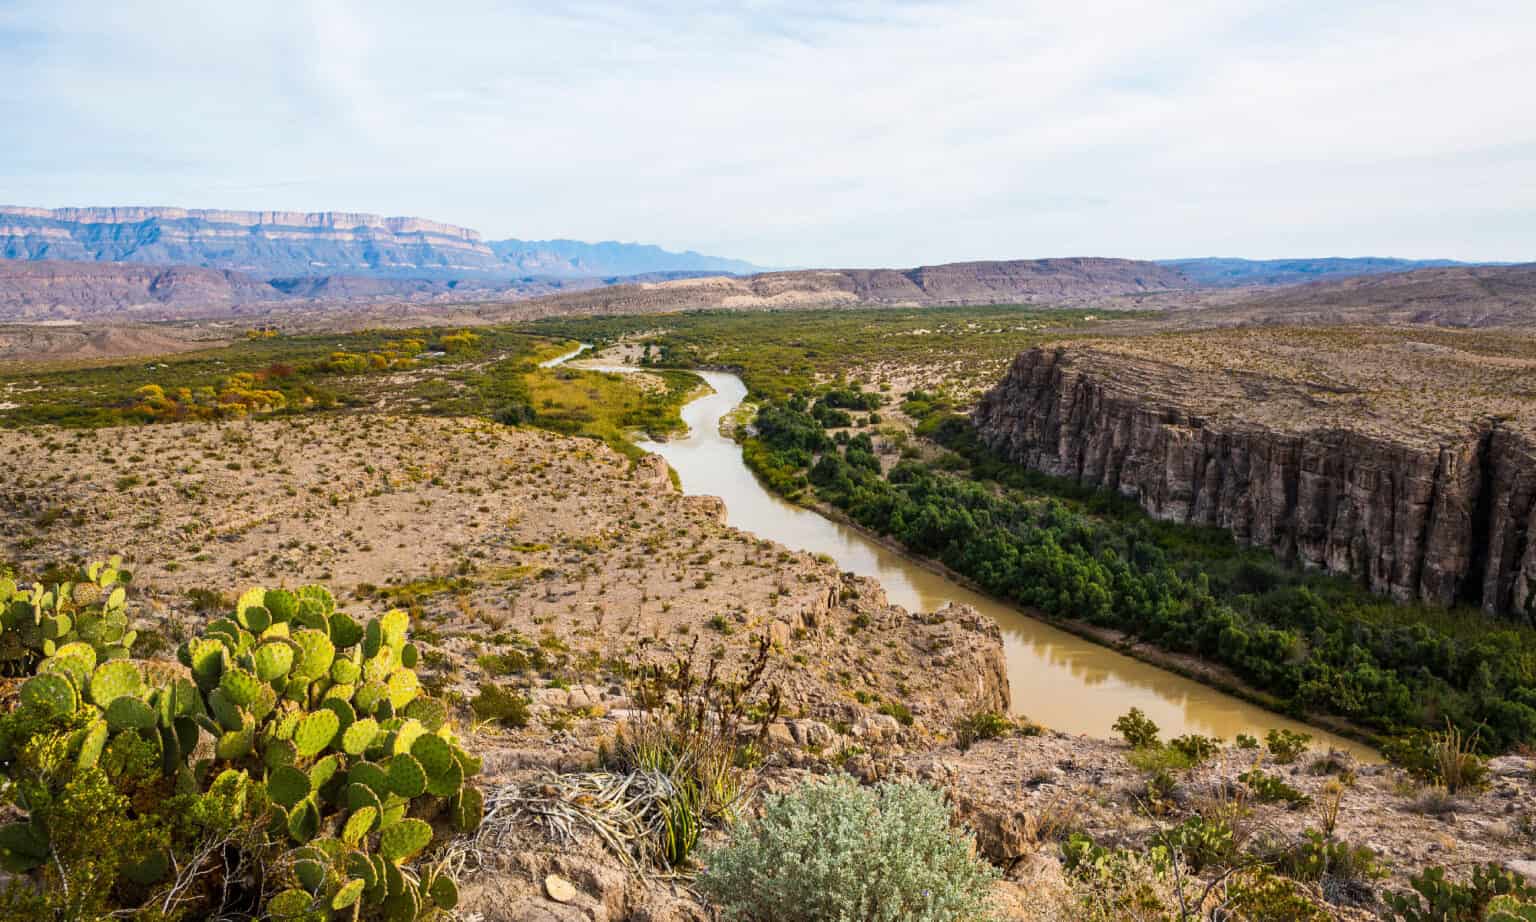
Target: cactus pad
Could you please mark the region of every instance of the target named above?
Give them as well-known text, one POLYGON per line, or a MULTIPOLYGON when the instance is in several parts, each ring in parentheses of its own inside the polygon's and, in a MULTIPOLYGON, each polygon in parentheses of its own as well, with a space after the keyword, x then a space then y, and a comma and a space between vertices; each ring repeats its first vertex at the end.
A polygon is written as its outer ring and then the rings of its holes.
MULTIPOLYGON (((348 853, 345 859, 345 868, 348 875, 363 881, 367 889, 371 889, 379 882, 377 870, 367 854, 356 851, 348 853)), ((349 826, 351 821, 349 817, 349 826)))
POLYGON ((313 894, 318 894, 326 880, 326 868, 318 859, 306 858, 295 862, 293 866, 294 873, 302 887, 313 894))
POLYGON ((321 708, 334 712, 339 720, 339 730, 343 732, 356 721, 357 715, 349 702, 343 697, 328 697, 321 701, 321 708))
POLYGON ((125 695, 112 700, 105 709, 105 717, 112 729, 119 730, 131 729, 142 730, 154 728, 158 722, 158 713, 140 698, 125 695))
POLYGON ((253 662, 256 674, 262 681, 269 682, 285 677, 293 665, 295 658, 294 648, 281 640, 273 639, 264 642, 257 646, 253 653, 253 662))
POLYGON ((340 767, 340 758, 333 753, 318 760, 309 768, 308 776, 313 789, 318 791, 335 777, 340 767))
POLYGON ((383 911, 385 922, 408 922, 417 918, 422 913, 421 898, 414 884, 406 880, 400 893, 392 893, 384 900, 383 911))
POLYGON ((368 784, 352 783, 347 786, 345 798, 346 804, 350 810, 357 811, 366 808, 373 809, 376 815, 381 812, 383 806, 379 796, 368 784))
POLYGON ((142 692, 142 679, 138 668, 133 662, 125 660, 115 660, 100 665, 92 675, 90 683, 90 696, 92 701, 100 707, 105 707, 119 697, 128 696, 138 697, 142 692))
POLYGON ((356 663, 348 659, 337 658, 333 662, 330 673, 331 679, 338 684, 349 685, 356 682, 361 674, 361 669, 356 663))
POLYGON ((312 801, 306 799, 297 805, 289 812, 288 823, 288 832, 291 838, 301 843, 310 841, 318 831, 320 818, 318 810, 312 801))
POLYGON ((459 896, 458 889, 454 880, 446 874, 434 874, 426 889, 434 904, 440 909, 446 911, 451 911, 457 907, 459 896))
POLYGON ((236 614, 237 618, 250 608, 264 606, 266 590, 259 587, 253 587, 244 592, 238 599, 236 603, 236 614))
MULTIPOLYGON (((448 767, 440 774, 428 776, 427 793, 440 797, 451 797, 457 794, 463 785, 464 779, 463 771, 459 763, 450 755, 447 763, 448 767)), ((437 739, 437 737, 426 737, 423 739, 437 739)))
POLYGON ((354 695, 353 703, 358 713, 364 715, 372 715, 377 709, 379 704, 388 699, 388 688, 381 682, 368 682, 358 687, 354 695))
POLYGON ((328 615, 335 610, 335 601, 333 596, 327 588, 320 585, 307 585, 297 590, 296 594, 301 603, 308 603, 316 607, 323 613, 328 615))
POLYGON ((354 619, 342 612, 335 612, 330 614, 328 620, 330 637, 339 648, 346 648, 354 646, 363 640, 365 630, 354 619))
POLYGON ((353 756, 360 756, 371 746, 380 731, 377 722, 371 718, 366 718, 355 722, 343 732, 342 747, 347 754, 353 756))
POLYGON ((352 783, 360 783, 369 787, 381 797, 388 793, 387 773, 382 765, 376 762, 360 761, 355 763, 349 768, 348 781, 352 783))
POLYGON ((395 754, 411 752, 413 745, 417 739, 427 734, 426 728, 418 721, 408 720, 392 720, 386 723, 384 727, 393 729, 393 736, 390 742, 390 752, 395 754))
POLYGON ((73 712, 77 706, 78 698, 75 688, 69 679, 62 675, 44 673, 27 680, 21 687, 21 700, 25 704, 45 709, 49 713, 56 716, 64 716, 73 712))
POLYGON ((483 817, 484 801, 482 792, 477 787, 466 785, 461 790, 458 795, 451 800, 450 805, 455 829, 462 833, 471 833, 478 829, 483 817))
POLYGON ((270 685, 261 684, 258 689, 255 699, 247 709, 255 720, 262 721, 271 713, 277 702, 277 693, 270 685))
POLYGON ((299 654, 292 668, 292 674, 295 678, 310 682, 327 675, 331 667, 335 653, 335 647, 326 634, 310 629, 303 629, 295 633, 292 638, 299 648, 299 654))
POLYGON ((342 840, 348 844, 354 846, 358 845, 371 830, 378 817, 378 809, 370 805, 364 805, 353 811, 348 818, 344 826, 341 836, 342 840))
POLYGON ((402 709, 415 698, 419 690, 419 682, 415 673, 411 670, 402 668, 391 674, 386 683, 388 691, 388 698, 391 704, 397 711, 402 709))
POLYGON ((38 666, 37 673, 42 674, 54 674, 65 676, 76 689, 87 687, 92 669, 85 658, 77 656, 63 656, 56 654, 45 658, 38 666))
POLYGON ((221 687, 217 688, 208 694, 207 701, 208 709, 221 727, 227 731, 242 729, 246 723, 246 714, 230 700, 221 687))
POLYGON ((355 905, 361 897, 366 883, 361 879, 351 879, 337 890, 331 901, 331 910, 339 912, 355 905))
POLYGON ((305 715, 299 722, 294 734, 293 740, 300 755, 306 758, 313 757, 323 751, 337 734, 340 724, 339 719, 333 711, 322 710, 305 715))
POLYGON ((236 619, 240 626, 253 633, 261 633, 271 626, 274 619, 270 612, 263 606, 251 606, 238 613, 236 619))
POLYGON ((268 792, 274 802, 291 809, 310 794, 311 790, 310 778, 305 772, 290 765, 280 765, 272 770, 267 781, 268 792))
POLYGON ((435 733, 443 728, 447 723, 448 712, 446 704, 439 699, 430 697, 418 696, 407 705, 403 714, 408 718, 417 720, 425 726, 428 731, 435 733))
POLYGON ((411 818, 405 819, 383 831, 380 837, 379 852, 386 860, 398 864, 411 858, 429 845, 432 838, 431 827, 422 820, 411 818))
POLYGON ((77 657, 85 661, 87 674, 94 671, 97 661, 96 651, 90 644, 80 641, 74 641, 58 647, 53 655, 56 658, 64 658, 77 657))
POLYGON ((187 652, 182 662, 190 668, 199 687, 206 690, 216 685, 223 671, 226 649, 225 645, 217 639, 192 639, 183 649, 187 652))
POLYGON ((291 740, 284 740, 272 739, 264 744, 263 751, 263 763, 270 770, 282 765, 291 765, 297 761, 298 755, 297 748, 291 740))
POLYGON ((287 590, 267 590, 263 596, 262 605, 270 614, 274 622, 287 622, 294 617, 298 609, 298 598, 294 593, 287 590))
POLYGON ((442 776, 452 768, 458 767, 448 742, 437 736, 428 734, 420 736, 411 744, 410 752, 417 760, 429 778, 442 776))
POLYGON ((230 702, 239 707, 248 707, 257 699, 261 686, 261 681, 256 675, 239 668, 229 668, 221 676, 219 689, 230 702))
POLYGON ((251 753, 254 747, 254 729, 247 728, 227 732, 220 736, 215 746, 215 754, 220 760, 233 761, 243 758, 251 753))
POLYGON ((401 754, 390 757, 387 765, 389 791, 405 798, 413 798, 425 793, 427 776, 418 760, 411 754, 401 754))
POLYGON ((102 719, 97 719, 90 724, 83 733, 81 746, 76 758, 77 765, 83 768, 96 766, 108 738, 108 723, 102 719))

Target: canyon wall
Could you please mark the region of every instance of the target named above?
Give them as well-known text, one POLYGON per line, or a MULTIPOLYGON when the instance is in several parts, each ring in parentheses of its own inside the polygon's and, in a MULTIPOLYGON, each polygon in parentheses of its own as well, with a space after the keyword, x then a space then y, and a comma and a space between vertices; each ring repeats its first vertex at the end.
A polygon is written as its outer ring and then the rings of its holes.
MULTIPOLYGON (((1396 438, 1378 428, 1351 428, 1324 414, 1310 421, 1303 408, 1288 426, 1255 422, 1227 410, 1208 417, 1200 391, 1211 382, 1185 369, 1087 349, 1041 348, 1019 355, 1004 378, 980 403, 973 417, 984 442, 1018 464, 1131 496, 1158 519, 1230 529, 1239 542, 1270 548, 1282 559, 1354 577, 1375 592, 1437 604, 1473 602, 1492 614, 1523 611, 1536 577, 1536 548, 1527 540, 1536 524, 1536 439, 1494 416, 1470 421, 1436 439, 1396 438)), ((1231 375, 1224 387, 1253 401, 1289 401, 1287 381, 1260 382, 1231 375)))

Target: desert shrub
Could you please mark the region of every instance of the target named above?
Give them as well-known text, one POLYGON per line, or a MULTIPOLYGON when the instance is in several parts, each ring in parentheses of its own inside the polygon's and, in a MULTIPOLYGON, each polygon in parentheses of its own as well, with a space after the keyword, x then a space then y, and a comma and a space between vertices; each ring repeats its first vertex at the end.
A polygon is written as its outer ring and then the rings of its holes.
POLYGON ((476 696, 470 702, 470 706, 477 719, 496 723, 512 729, 521 729, 527 726, 530 718, 529 703, 525 697, 493 681, 479 684, 476 696))
POLYGON ((1239 774, 1238 780, 1246 785, 1258 800, 1265 803, 1282 803, 1293 808, 1304 807, 1311 804, 1311 798, 1278 776, 1268 774, 1258 769, 1239 774))
POLYGON ((1276 761, 1285 764, 1293 763, 1306 751, 1312 739, 1310 734, 1278 728, 1269 730, 1265 738, 1267 748, 1276 761))
POLYGON ((1175 748, 1160 745, 1138 748, 1127 754, 1127 760, 1132 766, 1145 773, 1154 774, 1161 772, 1174 772, 1185 771, 1193 767, 1193 760, 1184 752, 1175 748))
POLYGON ((1418 733, 1393 740, 1383 747, 1383 753, 1389 760, 1403 768, 1420 781, 1442 787, 1452 795, 1481 787, 1487 780, 1486 762, 1476 751, 1476 736, 1467 737, 1449 723, 1445 731, 1434 733, 1418 733))
POLYGON ((950 811, 940 793, 918 783, 888 783, 867 789, 846 776, 809 782, 786 794, 767 797, 761 817, 734 827, 729 844, 713 852, 697 886, 719 909, 724 919, 745 922, 837 922, 854 919, 881 922, 942 922, 990 918, 989 893, 998 871, 975 857, 973 839, 952 829, 950 811))
POLYGON ((1192 765, 1197 765, 1214 757, 1220 751, 1220 740, 1197 734, 1191 734, 1178 737, 1169 741, 1168 747, 1184 755, 1192 765))
POLYGON ((1133 749, 1139 749, 1157 745, 1160 729, 1138 708, 1134 708, 1117 719, 1111 728, 1120 734, 1133 749))
POLYGON ((111 584, 110 566, 92 565, 73 589, 36 587, 31 600, 69 597, 77 607, 70 625, 81 637, 48 649, 0 722, 0 794, 20 818, 0 828, 0 863, 14 875, 2 903, 15 917, 85 919, 113 916, 166 919, 226 917, 323 918, 335 910, 360 918, 428 919, 457 902, 456 882, 438 869, 416 869, 413 860, 432 846, 436 831, 425 819, 444 812, 460 830, 479 825, 481 794, 465 779, 479 771, 479 762, 457 745, 443 703, 420 696, 406 614, 396 610, 362 624, 336 609, 331 593, 315 585, 295 591, 252 589, 241 596, 232 615, 215 621, 177 650, 186 672, 126 655, 131 632, 119 633, 100 611, 128 617, 121 585, 90 599, 111 584))
POLYGON ((658 806, 651 826, 659 834, 653 850, 660 863, 672 869, 686 863, 704 828, 734 820, 736 807, 744 791, 744 767, 759 761, 768 726, 779 717, 780 705, 779 689, 764 682, 772 647, 767 636, 758 636, 755 656, 737 672, 724 672, 719 656, 712 659, 701 675, 696 667, 697 643, 670 663, 645 665, 638 670, 634 700, 641 705, 641 714, 619 730, 612 744, 601 747, 598 761, 611 772, 657 774, 666 777, 671 795, 658 806))
POLYGON ((1489 917, 1489 906, 1496 898, 1507 897, 1526 902, 1536 900, 1536 890, 1515 873, 1492 863, 1474 868, 1470 880, 1460 883, 1447 879, 1443 868, 1436 866, 1427 868, 1410 878, 1411 891, 1389 893, 1386 900, 1393 917, 1410 922, 1480 922, 1489 917))
POLYGON ((1307 881, 1319 881, 1331 878, 1352 881, 1362 881, 1383 876, 1385 872, 1378 863, 1376 853, 1368 847, 1335 839, 1317 830, 1309 829, 1304 832, 1302 841, 1294 848, 1282 855, 1276 867, 1288 876, 1307 881))
POLYGON ((957 720, 954 727, 956 742, 960 749, 965 750, 978 741, 998 738, 1012 734, 1016 729, 1014 722, 1005 715, 994 711, 976 711, 957 720))
POLYGON ((1220 917, 1241 919, 1247 922, 1331 922, 1337 917, 1326 905, 1322 905, 1298 883, 1263 868, 1252 868, 1232 877, 1228 890, 1227 913, 1220 917))

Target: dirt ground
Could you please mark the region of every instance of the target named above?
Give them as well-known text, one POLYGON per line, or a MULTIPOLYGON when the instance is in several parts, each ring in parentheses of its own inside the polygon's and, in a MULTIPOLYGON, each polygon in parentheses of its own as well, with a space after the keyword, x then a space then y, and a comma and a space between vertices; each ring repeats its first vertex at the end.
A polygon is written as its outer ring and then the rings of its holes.
MULTIPOLYGON (((425 686, 455 703, 471 746, 485 755, 484 785, 494 794, 596 766, 598 748, 635 714, 632 677, 639 666, 689 655, 739 668, 761 635, 773 643, 767 679, 783 689, 783 716, 768 729, 769 754, 756 779, 761 788, 784 788, 812 772, 847 770, 864 779, 914 776, 948 790, 984 854, 1009 871, 998 896, 1010 919, 1070 918, 1058 844, 1071 831, 1085 832, 1106 843, 1142 847, 1159 828, 1232 799, 1236 775, 1252 767, 1255 753, 1233 750, 1178 780, 1161 815, 1146 810, 1146 774, 1129 763, 1124 745, 1050 733, 983 742, 962 753, 951 728, 965 714, 1002 707, 1006 687, 998 628, 964 608, 913 614, 888 604, 878 585, 725 525, 718 500, 680 495, 659 458, 632 462, 599 443, 471 420, 355 415, 81 431, 12 432, 0 469, 0 499, 11 522, 0 555, 28 572, 122 553, 132 574, 143 652, 169 656, 192 625, 216 616, 244 587, 326 583, 355 615, 409 608, 425 686), (526 695, 531 719, 521 729, 478 722, 466 704, 488 683, 526 695)), ((1478 861, 1536 859, 1536 785, 1530 761, 1501 760, 1486 791, 1449 800, 1415 787, 1391 769, 1352 765, 1338 820, 1339 836, 1375 848, 1390 863, 1386 887, 1428 862, 1463 869, 1478 861)), ((636 874, 593 841, 559 842, 521 828, 513 837, 482 851, 465 887, 465 918, 495 922, 707 919, 684 880, 636 874), (551 873, 575 888, 564 902, 548 898, 551 873)), ((1316 810, 1255 804, 1238 816, 1245 836, 1293 840, 1318 822, 1316 810)), ((1314 774, 1307 756, 1292 766, 1263 765, 1318 800, 1333 774, 1314 774)))

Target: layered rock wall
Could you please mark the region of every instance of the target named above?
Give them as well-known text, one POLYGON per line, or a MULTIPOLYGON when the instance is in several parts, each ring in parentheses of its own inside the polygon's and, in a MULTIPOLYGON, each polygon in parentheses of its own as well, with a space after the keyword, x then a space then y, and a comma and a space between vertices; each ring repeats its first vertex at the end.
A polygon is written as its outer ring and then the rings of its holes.
POLYGON ((1331 425, 1283 430, 1234 418, 1206 419, 1195 400, 1171 400, 1145 381, 1146 368, 1088 352, 1040 348, 1018 356, 1003 381, 983 398, 973 416, 983 441, 1008 458, 1033 469, 1120 492, 1160 519, 1230 529, 1239 542, 1269 548, 1284 560, 1355 577, 1372 590, 1400 599, 1445 604, 1471 600, 1491 613, 1523 610, 1536 574, 1536 549, 1529 544, 1536 504, 1536 445, 1526 436, 1489 417, 1438 443, 1417 444, 1331 425))
POLYGON ((0 256, 9 259, 55 259, 190 265, 269 274, 311 275, 319 271, 491 270, 499 266, 498 258, 474 230, 412 217, 383 217, 361 213, 203 210, 155 207, 41 209, 25 207, 0 207, 0 256))

